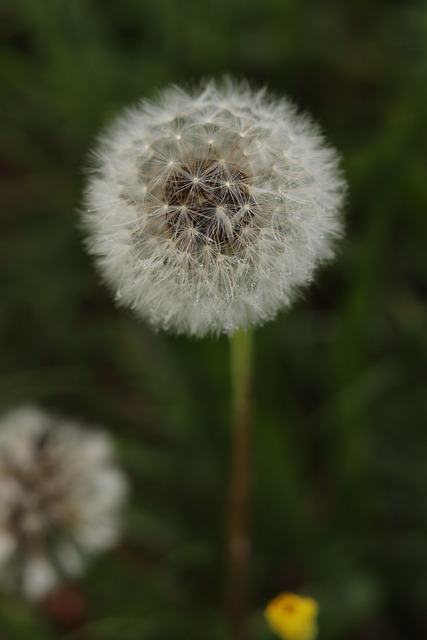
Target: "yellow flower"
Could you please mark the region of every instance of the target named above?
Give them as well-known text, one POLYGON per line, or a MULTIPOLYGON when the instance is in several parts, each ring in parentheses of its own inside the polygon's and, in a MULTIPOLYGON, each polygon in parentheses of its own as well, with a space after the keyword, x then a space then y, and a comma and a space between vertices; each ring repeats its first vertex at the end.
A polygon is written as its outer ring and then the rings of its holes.
POLYGON ((266 619, 272 630, 285 640, 315 640, 317 633, 317 623, 318 603, 313 598, 303 597, 290 593, 282 593, 272 600, 267 606, 265 612, 266 619))

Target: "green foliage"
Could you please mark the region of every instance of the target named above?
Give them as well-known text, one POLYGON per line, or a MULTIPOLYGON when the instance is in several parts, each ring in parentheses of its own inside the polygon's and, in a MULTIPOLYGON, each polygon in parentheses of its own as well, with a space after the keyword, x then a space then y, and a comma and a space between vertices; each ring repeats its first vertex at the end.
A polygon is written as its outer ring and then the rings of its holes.
POLYGON ((341 150, 349 183, 346 238, 336 263, 323 270, 316 284, 292 311, 256 332, 256 430, 254 435, 252 640, 271 638, 260 615, 267 601, 281 590, 305 591, 321 600, 321 640, 376 638, 395 640, 426 636, 425 602, 427 595, 427 447, 425 374, 427 335, 425 239, 427 235, 425 157, 427 11, 422 3, 322 0, 235 0, 138 2, 129 0, 4 0, 0 7, 2 231, 0 238, 1 316, 0 408, 6 410, 22 402, 33 402, 107 426, 116 439, 119 455, 133 485, 123 544, 113 554, 95 561, 77 587, 87 606, 84 616, 71 621, 51 605, 35 607, 5 595, 0 603, 0 637, 9 640, 135 640, 228 639, 221 612, 224 550, 224 510, 230 453, 227 341, 195 341, 154 334, 128 313, 116 309, 109 292, 100 284, 84 250, 78 212, 86 154, 95 134, 119 109, 169 83, 187 82, 225 73, 248 78, 294 98, 322 123, 332 142, 341 150))

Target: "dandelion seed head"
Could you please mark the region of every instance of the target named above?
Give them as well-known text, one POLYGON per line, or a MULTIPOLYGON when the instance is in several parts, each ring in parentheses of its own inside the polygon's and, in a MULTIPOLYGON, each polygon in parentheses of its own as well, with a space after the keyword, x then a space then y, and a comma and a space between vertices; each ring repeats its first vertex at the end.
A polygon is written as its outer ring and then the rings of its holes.
POLYGON ((86 430, 75 422, 54 417, 33 407, 21 407, 0 418, 0 582, 4 587, 20 591, 29 598, 41 598, 65 577, 72 577, 82 572, 86 555, 114 546, 120 531, 119 509, 126 495, 126 483, 123 475, 114 464, 111 443, 104 432, 86 430))
POLYGON ((155 102, 144 101, 118 118, 102 137, 94 154, 94 168, 87 187, 84 219, 89 239, 88 244, 105 278, 120 294, 120 303, 131 307, 155 327, 198 336, 208 333, 222 334, 263 323, 291 304, 300 289, 306 285, 319 265, 332 258, 335 241, 342 233, 341 210, 345 188, 335 151, 326 145, 316 126, 285 99, 270 98, 265 91, 254 91, 245 84, 228 81, 209 82, 193 92, 173 87, 162 92, 155 102))

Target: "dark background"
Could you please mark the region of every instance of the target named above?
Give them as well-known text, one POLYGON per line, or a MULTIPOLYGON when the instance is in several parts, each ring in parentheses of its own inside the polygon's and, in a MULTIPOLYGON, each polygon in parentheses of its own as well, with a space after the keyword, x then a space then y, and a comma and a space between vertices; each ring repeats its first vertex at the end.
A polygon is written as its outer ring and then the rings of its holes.
POLYGON ((320 640, 418 640, 427 637, 427 336, 426 281, 427 183, 427 7, 425 2, 354 0, 197 0, 3 0, 0 6, 0 111, 1 224, 0 245, 0 410, 30 402, 104 426, 114 435, 122 463, 134 487, 126 515, 124 540, 118 549, 90 563, 81 581, 36 607, 4 593, 0 601, 0 640, 110 640, 227 640, 222 611, 224 506, 230 457, 228 351, 227 340, 192 340, 155 333, 129 313, 116 308, 85 252, 78 211, 84 179, 82 167, 97 132, 122 108, 166 85, 230 73, 291 97, 320 122, 330 142, 340 150, 349 185, 346 219, 347 234, 335 263, 322 270, 313 286, 291 311, 256 332, 256 421, 254 437, 252 530, 254 549, 251 628, 253 640, 272 638, 261 614, 266 603, 282 589, 311 594, 321 601, 320 640))

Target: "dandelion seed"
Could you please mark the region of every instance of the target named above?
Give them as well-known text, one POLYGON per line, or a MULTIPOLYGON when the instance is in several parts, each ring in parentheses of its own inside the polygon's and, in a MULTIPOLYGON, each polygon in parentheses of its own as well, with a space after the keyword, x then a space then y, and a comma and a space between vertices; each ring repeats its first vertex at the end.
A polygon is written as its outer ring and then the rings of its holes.
POLYGON ((253 91, 245 84, 226 80, 221 83, 209 82, 198 91, 187 91, 174 87, 161 92, 156 103, 144 101, 120 117, 105 133, 94 153, 94 170, 87 186, 85 220, 89 247, 107 281, 122 292, 120 303, 131 307, 156 328, 169 327, 177 333, 196 335, 229 333, 260 324, 291 304, 300 289, 306 286, 318 266, 333 257, 333 245, 342 232, 341 210, 345 188, 336 153, 324 143, 316 126, 285 99, 270 98, 264 91, 253 91))
POLYGON ((44 596, 64 577, 73 577, 83 570, 85 556, 114 546, 119 534, 119 509, 125 497, 126 485, 123 474, 113 465, 111 444, 106 434, 99 431, 88 431, 72 421, 53 417, 33 407, 23 407, 10 412, 0 420, 0 582, 4 587, 21 591, 27 597, 36 599, 44 596))
POLYGON ((318 604, 313 598, 301 597, 291 593, 282 593, 269 603, 265 611, 265 615, 268 623, 273 631, 285 640, 314 640, 317 636, 317 624, 318 604))

